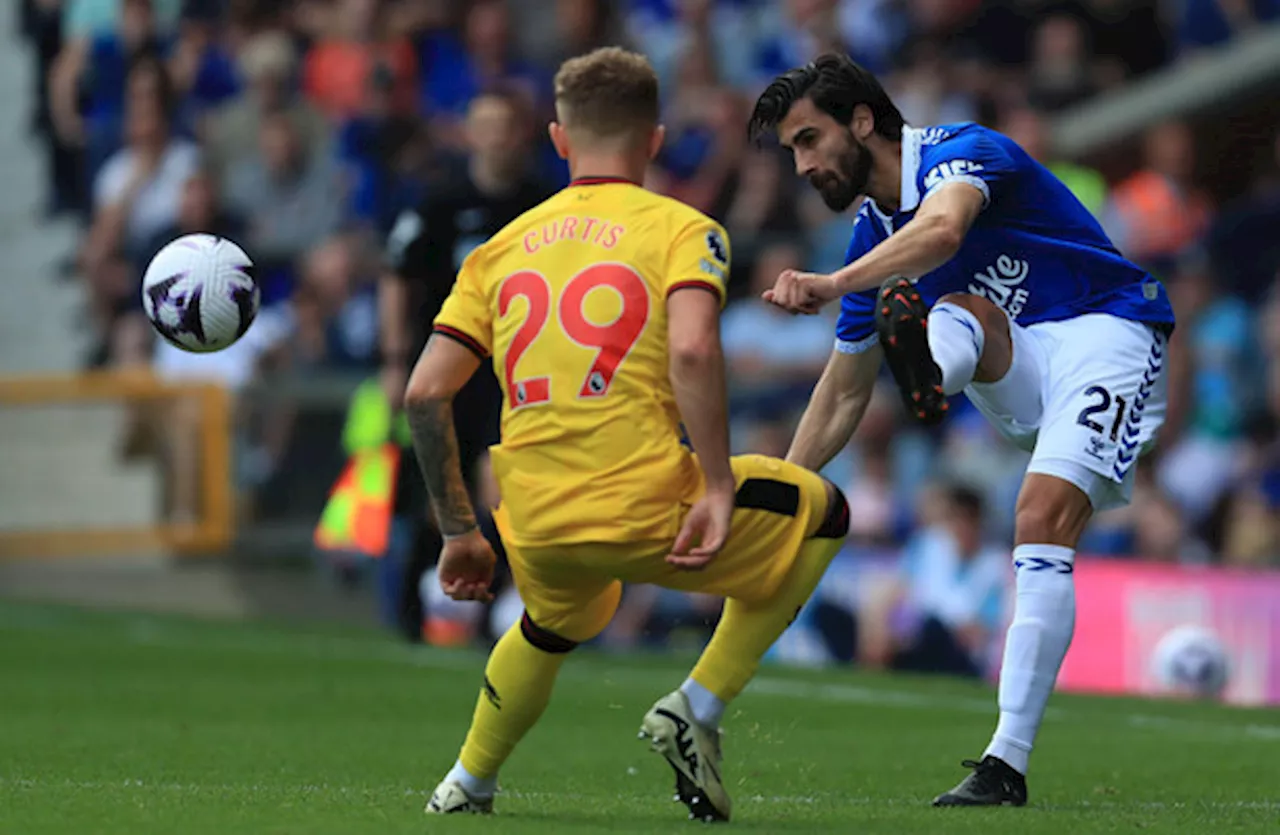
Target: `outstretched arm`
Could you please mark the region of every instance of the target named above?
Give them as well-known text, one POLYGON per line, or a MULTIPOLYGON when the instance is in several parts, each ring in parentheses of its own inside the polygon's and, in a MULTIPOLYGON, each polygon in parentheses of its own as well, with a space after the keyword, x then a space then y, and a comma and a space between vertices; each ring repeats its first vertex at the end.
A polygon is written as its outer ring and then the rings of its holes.
POLYGON ((839 295, 877 288, 888 279, 897 277, 918 278, 942 266, 958 252, 964 238, 984 206, 985 195, 971 184, 952 181, 943 185, 925 199, 915 217, 894 234, 860 258, 833 274, 839 295))
POLYGON ((843 268, 828 276, 821 276, 790 272, 783 273, 774 288, 765 292, 765 299, 795 312, 815 313, 821 305, 846 294, 878 288, 883 282, 896 277, 918 278, 942 266, 958 252, 964 238, 984 206, 985 196, 977 187, 963 182, 950 182, 941 186, 924 200, 914 218, 895 233, 843 268))
POLYGON ((405 407, 414 447, 441 533, 447 538, 460 536, 477 529, 475 512, 464 482, 453 416, 453 399, 479 367, 480 359, 473 351, 456 341, 438 333, 431 336, 411 375, 405 395, 405 407))
POLYGON ((787 460, 814 471, 821 469, 847 445, 862 417, 870 400, 882 358, 882 350, 877 344, 859 353, 849 354, 834 351, 810 398, 787 455, 787 460))

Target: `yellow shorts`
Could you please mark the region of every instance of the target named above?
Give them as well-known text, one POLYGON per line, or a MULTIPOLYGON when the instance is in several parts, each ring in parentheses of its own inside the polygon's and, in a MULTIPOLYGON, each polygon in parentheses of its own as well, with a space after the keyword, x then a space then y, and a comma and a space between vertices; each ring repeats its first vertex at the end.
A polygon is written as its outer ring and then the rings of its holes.
MULTIPOLYGON (((820 533, 829 514, 828 483, 820 476, 798 466, 763 455, 735 456, 731 462, 737 486, 737 499, 729 536, 722 549, 704 570, 693 572, 676 569, 664 562, 672 543, 668 541, 625 543, 579 543, 533 548, 506 548, 513 577, 529 618, 542 629, 575 643, 590 640, 608 625, 620 600, 622 582, 653 584, 672 589, 711 594, 755 604, 770 599, 790 569, 804 541, 820 533)), ((499 506, 494 518, 505 541, 508 522, 503 508, 499 506)), ((685 512, 702 493, 702 486, 683 502, 685 512)))

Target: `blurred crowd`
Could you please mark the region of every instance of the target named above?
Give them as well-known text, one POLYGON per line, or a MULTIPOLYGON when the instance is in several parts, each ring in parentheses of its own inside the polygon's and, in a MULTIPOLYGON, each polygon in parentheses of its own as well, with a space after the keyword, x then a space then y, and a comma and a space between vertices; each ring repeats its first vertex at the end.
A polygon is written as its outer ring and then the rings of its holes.
MULTIPOLYGON (((776 149, 748 147, 743 124, 753 98, 775 74, 829 50, 843 50, 880 75, 910 124, 976 120, 1007 132, 1062 177, 1126 252, 1166 280, 1178 310, 1169 419, 1158 454, 1145 460, 1134 506, 1099 518, 1082 550, 1117 557, 1280 566, 1280 292, 1280 134, 1255 143, 1244 188, 1227 195, 1209 188, 1195 125, 1153 125, 1128 165, 1102 173, 1085 160, 1056 159, 1048 142, 1049 120, 1078 103, 1176 62, 1194 61, 1280 16, 1280 0, 1183 0, 1177 4, 1120 0, 421 0, 22 0, 20 13, 39 71, 33 126, 47 155, 47 213, 74 217, 85 231, 63 272, 85 285, 95 345, 87 366, 150 366, 173 378, 212 376, 239 390, 265 368, 312 376, 337 371, 384 376, 391 397, 462 257, 495 223, 567 182, 567 171, 545 141, 551 77, 561 59, 604 44, 627 44, 651 56, 662 82, 668 139, 646 183, 722 220, 735 243, 723 337, 732 379, 734 438, 738 450, 784 454, 796 418, 832 347, 831 319, 781 315, 757 298, 784 267, 828 271, 841 266, 853 215, 832 216, 776 149), (190 230, 214 232, 240 242, 259 264, 264 310, 248 337, 221 355, 190 356, 155 340, 140 313, 139 275, 159 246, 190 230), (413 293, 396 292, 392 274, 417 282, 413 293), (447 241, 434 236, 439 215, 453 224, 447 241)), ((919 576, 925 563, 964 575, 1010 533, 1013 501, 1024 463, 961 398, 945 426, 929 433, 911 425, 888 387, 878 393, 852 445, 829 469, 854 506, 850 554, 912 553, 943 540, 948 558, 909 559, 880 601, 916 600, 917 625, 966 615, 958 635, 990 630, 987 581, 974 580, 973 600, 960 607, 919 576), (979 527, 961 532, 959 518, 976 518, 979 527)), ((239 471, 247 486, 269 482, 298 436, 288 414, 259 419, 239 471)), ((865 657, 912 659, 912 646, 888 638, 895 604, 856 630, 865 657)), ((665 605, 656 597, 619 621, 633 630, 665 605)))

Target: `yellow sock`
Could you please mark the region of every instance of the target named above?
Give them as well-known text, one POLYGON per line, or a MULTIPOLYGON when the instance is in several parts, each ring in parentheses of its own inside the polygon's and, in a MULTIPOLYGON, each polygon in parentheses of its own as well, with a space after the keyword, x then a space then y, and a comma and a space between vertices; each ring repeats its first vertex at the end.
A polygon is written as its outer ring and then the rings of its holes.
POLYGON ((763 656, 793 620, 813 592, 842 543, 839 539, 816 538, 805 541, 793 566, 775 594, 769 601, 751 606, 736 600, 727 600, 717 629, 691 674, 692 679, 725 703, 737 696, 754 675, 763 656))
POLYGON ((477 778, 492 778, 518 743, 540 717, 549 701, 556 677, 567 654, 544 652, 528 642, 518 621, 507 631, 494 648, 486 666, 484 683, 459 760, 468 773, 477 778))

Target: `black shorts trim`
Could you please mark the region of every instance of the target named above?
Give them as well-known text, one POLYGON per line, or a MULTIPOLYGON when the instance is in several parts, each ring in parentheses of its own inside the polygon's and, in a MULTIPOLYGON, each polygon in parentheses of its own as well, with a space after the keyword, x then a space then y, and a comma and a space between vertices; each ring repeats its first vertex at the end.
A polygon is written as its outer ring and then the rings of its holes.
POLYGON ((800 502, 800 487, 795 484, 771 479, 749 478, 742 483, 735 494, 735 507, 741 509, 755 509, 793 517, 798 513, 800 502))

